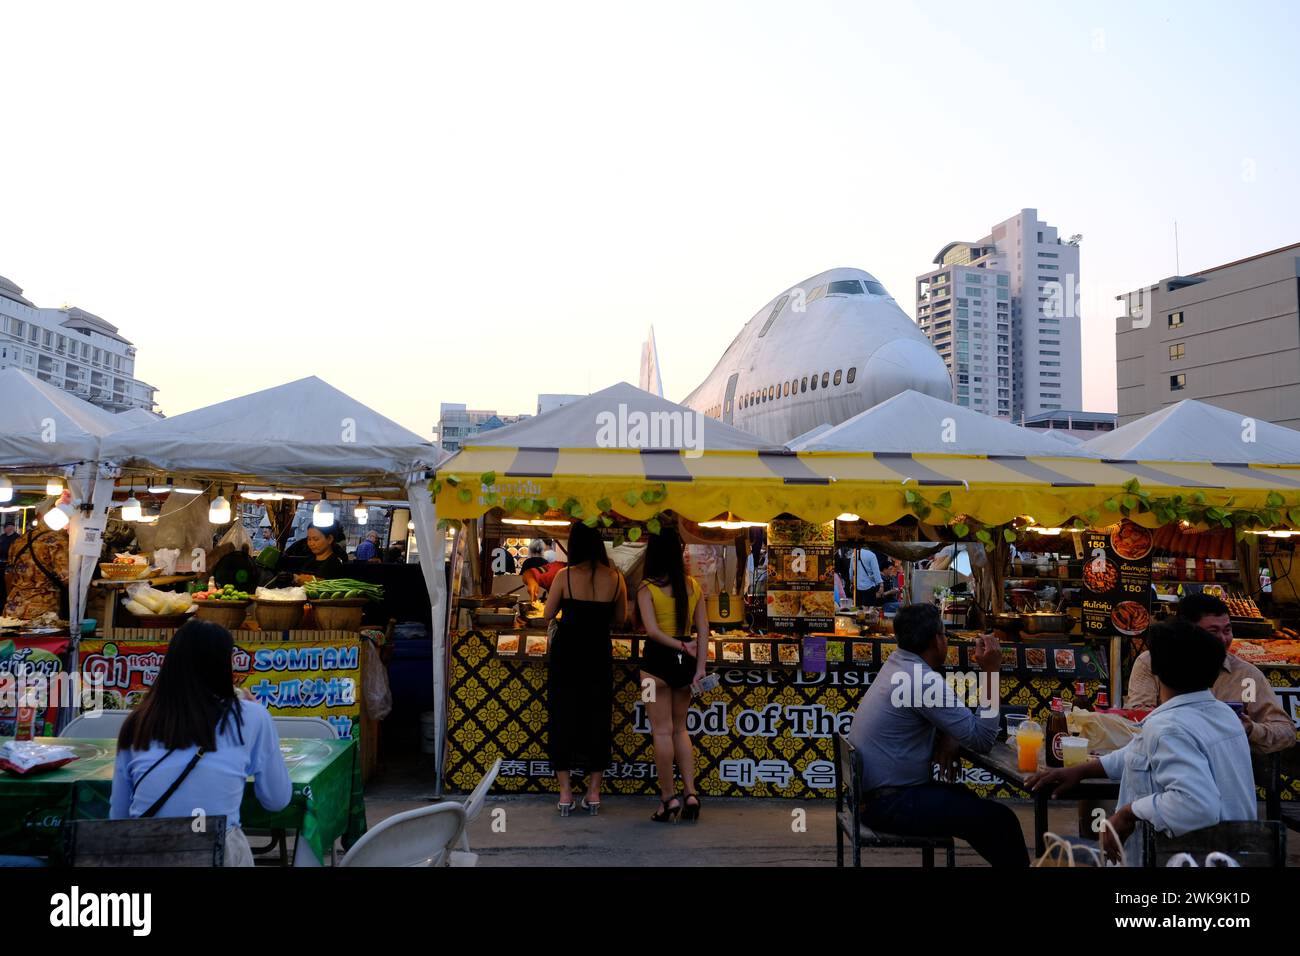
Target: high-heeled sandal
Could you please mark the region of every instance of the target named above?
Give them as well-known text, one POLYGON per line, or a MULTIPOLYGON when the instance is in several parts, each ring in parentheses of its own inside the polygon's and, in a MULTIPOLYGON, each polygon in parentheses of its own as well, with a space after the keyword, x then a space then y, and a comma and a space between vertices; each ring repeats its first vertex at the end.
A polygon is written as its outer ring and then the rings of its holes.
POLYGON ((682 809, 682 801, 675 795, 665 800, 661 800, 661 809, 651 816, 652 821, 663 823, 675 823, 682 809), (677 805, 669 807, 673 803, 677 805))
POLYGON ((601 806, 601 801, 597 801, 591 802, 584 796, 581 801, 581 806, 589 815, 594 816, 598 814, 601 806))
POLYGON ((689 793, 684 795, 681 816, 682 822, 698 822, 700 815, 702 805, 699 795, 694 793, 689 793), (688 801, 692 799, 696 800, 694 804, 688 803, 688 801))
POLYGON ((569 817, 575 806, 574 801, 570 800, 571 801, 557 803, 557 809, 561 817, 569 817))

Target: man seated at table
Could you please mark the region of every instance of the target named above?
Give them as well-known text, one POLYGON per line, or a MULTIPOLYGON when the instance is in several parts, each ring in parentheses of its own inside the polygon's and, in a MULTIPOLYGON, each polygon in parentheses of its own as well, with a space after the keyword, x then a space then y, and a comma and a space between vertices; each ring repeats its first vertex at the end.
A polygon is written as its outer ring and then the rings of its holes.
MULTIPOLYGON (((1222 669, 1226 651, 1220 638, 1182 619, 1152 625, 1148 638, 1151 671, 1158 688, 1158 705, 1142 722, 1141 733, 1121 749, 1070 768, 1043 771, 1026 781, 1033 791, 1048 785, 1058 794, 1087 778, 1120 779, 1119 808, 1109 819, 1125 845, 1129 864, 1140 865, 1140 847, 1132 836, 1138 820, 1144 820, 1168 835, 1177 836, 1225 821, 1253 821, 1258 816, 1249 747, 1242 727, 1231 709, 1210 691, 1222 669)), ((1108 832, 1101 837, 1108 856, 1115 858, 1118 849, 1108 832)))
MULTIPOLYGON (((1242 703, 1243 711, 1239 719, 1246 732, 1251 750, 1257 753, 1271 753, 1291 747, 1297 742, 1295 724, 1282 708, 1275 692, 1267 679, 1258 668, 1228 652, 1212 688, 1213 696, 1224 702, 1242 703)), ((1178 606, 1178 617, 1207 631, 1221 642, 1225 651, 1230 651, 1233 641, 1230 612, 1226 604, 1214 595, 1199 593, 1185 597, 1178 606)), ((1149 652, 1145 651, 1137 657, 1130 675, 1126 707, 1149 709, 1157 706, 1157 686, 1153 679, 1149 652)))
MULTIPOLYGON (((1010 806, 981 798, 962 785, 933 781, 932 766, 937 758, 942 769, 950 767, 960 745, 981 753, 992 749, 1000 725, 995 705, 977 715, 960 701, 942 679, 948 644, 938 609, 929 603, 902 606, 893 622, 898 648, 881 668, 859 706, 848 736, 862 761, 863 819, 868 826, 891 835, 955 836, 966 841, 992 866, 1028 866, 1028 856, 1020 823, 1010 806)), ((998 674, 1001 660, 999 644, 991 634, 976 638, 973 658, 984 673, 998 674)))

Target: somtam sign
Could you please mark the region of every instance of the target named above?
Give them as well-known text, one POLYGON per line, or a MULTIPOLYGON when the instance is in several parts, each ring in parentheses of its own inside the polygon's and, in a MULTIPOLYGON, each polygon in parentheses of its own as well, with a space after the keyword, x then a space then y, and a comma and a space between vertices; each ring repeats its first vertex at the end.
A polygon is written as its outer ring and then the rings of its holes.
MULTIPOLYGON (((274 715, 324 718, 344 738, 355 736, 360 719, 361 657, 359 639, 272 641, 249 641, 239 637, 232 658, 235 685, 247 690, 274 715)), ((167 650, 166 641, 82 641, 81 671, 86 682, 102 689, 105 709, 130 709, 138 704, 155 681, 167 650)))

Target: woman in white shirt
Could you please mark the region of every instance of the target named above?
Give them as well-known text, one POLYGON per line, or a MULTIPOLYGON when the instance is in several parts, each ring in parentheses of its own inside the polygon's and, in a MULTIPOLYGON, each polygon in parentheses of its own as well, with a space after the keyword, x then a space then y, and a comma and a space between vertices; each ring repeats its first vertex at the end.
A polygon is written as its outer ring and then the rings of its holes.
POLYGON ((279 748, 278 734, 269 712, 260 704, 237 695, 232 667, 233 637, 224 627, 196 619, 185 624, 175 633, 153 686, 139 707, 128 716, 120 732, 111 795, 110 818, 226 816, 226 866, 252 866, 252 855, 240 824, 239 810, 248 776, 254 777, 254 792, 260 804, 272 813, 286 807, 292 798, 292 785, 279 748))

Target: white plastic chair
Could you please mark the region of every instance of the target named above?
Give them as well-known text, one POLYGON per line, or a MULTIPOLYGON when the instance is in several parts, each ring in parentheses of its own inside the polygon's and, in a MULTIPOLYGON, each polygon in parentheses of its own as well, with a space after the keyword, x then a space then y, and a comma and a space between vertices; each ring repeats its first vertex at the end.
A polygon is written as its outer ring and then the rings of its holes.
POLYGON ((71 720, 58 735, 59 738, 95 739, 116 739, 126 718, 131 711, 125 710, 99 710, 87 712, 71 720))
POLYGON ((459 850, 468 853, 470 849, 468 838, 469 827, 480 815, 485 804, 488 793, 499 773, 502 763, 502 759, 498 758, 464 803, 465 815, 465 823, 458 846, 459 850))
POLYGON ((316 717, 300 717, 274 716, 273 720, 280 738, 303 739, 338 739, 338 734, 335 728, 322 718, 316 717))
POLYGON ((375 867, 432 867, 466 864, 462 858, 452 862, 452 856, 463 857, 473 855, 455 853, 453 849, 457 844, 465 825, 465 806, 459 802, 448 801, 393 815, 365 833, 339 861, 338 866, 375 867))

